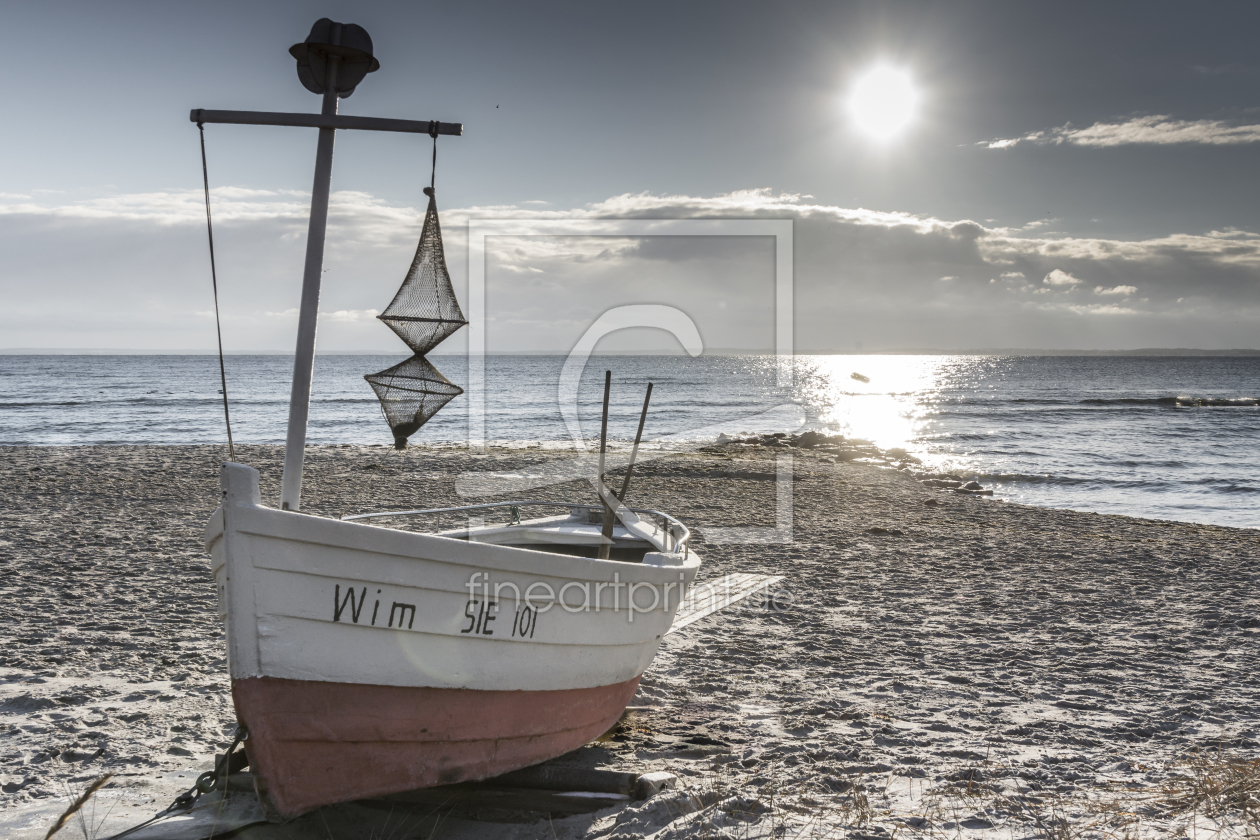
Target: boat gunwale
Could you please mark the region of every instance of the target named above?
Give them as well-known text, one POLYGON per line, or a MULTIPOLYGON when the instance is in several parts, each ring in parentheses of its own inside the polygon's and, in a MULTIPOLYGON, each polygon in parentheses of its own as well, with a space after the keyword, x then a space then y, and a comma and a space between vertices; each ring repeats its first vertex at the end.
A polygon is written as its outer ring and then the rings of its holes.
MULTIPOLYGON (((504 507, 545 506, 587 510, 603 510, 603 505, 583 503, 559 502, 544 500, 514 500, 455 507, 382 512, 348 515, 343 515, 338 520, 347 522, 365 519, 401 516, 411 516, 491 509, 504 507)), ((688 527, 672 515, 653 509, 624 507, 624 509, 634 514, 644 514, 657 516, 681 529, 683 535, 675 538, 673 547, 663 552, 677 554, 681 548, 685 557, 689 552, 689 541, 692 535, 688 527)), ((667 535, 673 536, 668 529, 661 528, 667 535)), ((452 533, 448 531, 434 536, 452 533)))

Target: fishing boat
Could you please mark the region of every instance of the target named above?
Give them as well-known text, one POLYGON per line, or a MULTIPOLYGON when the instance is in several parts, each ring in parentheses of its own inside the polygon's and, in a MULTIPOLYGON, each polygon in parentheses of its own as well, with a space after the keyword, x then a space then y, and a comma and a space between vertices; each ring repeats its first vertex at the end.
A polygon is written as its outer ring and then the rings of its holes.
MULTIPOLYGON (((292 50, 302 84, 325 98, 321 115, 194 110, 193 122, 306 126, 320 129, 280 505, 263 505, 257 470, 232 460, 221 467, 222 497, 204 532, 226 634, 233 699, 258 795, 272 818, 287 819, 326 804, 495 776, 563 754, 599 737, 617 722, 653 658, 700 566, 685 525, 664 512, 625 506, 634 453, 619 494, 605 487, 603 466, 608 406, 607 377, 596 504, 522 500, 435 510, 383 511, 335 519, 299 512, 334 133, 344 129, 405 131, 434 137, 461 131, 459 124, 339 116, 336 104, 380 64, 362 27, 323 20, 292 50), (427 531, 393 525, 467 514, 470 526, 427 531)), ((435 370, 424 354, 464 323, 446 271, 431 178, 429 204, 416 257, 396 298, 380 317, 414 350, 411 359, 369 376, 398 446, 461 390, 435 370)), ((209 178, 206 173, 207 218, 213 257, 209 178)))
MULTIPOLYGON (((468 507, 483 516, 499 514, 507 521, 450 533, 420 533, 371 525, 373 517, 343 521, 266 507, 260 501, 257 470, 232 462, 222 467, 223 499, 206 530, 221 616, 226 625, 233 700, 239 720, 249 731, 245 746, 261 800, 282 819, 325 804, 493 776, 543 761, 593 741, 617 722, 652 659, 700 565, 683 524, 659 511, 627 510, 613 532, 610 560, 601 560, 602 510, 578 504, 557 515, 521 520, 519 510, 545 504, 520 501, 468 507)), ((417 517, 430 512, 410 511, 395 515, 417 517)))

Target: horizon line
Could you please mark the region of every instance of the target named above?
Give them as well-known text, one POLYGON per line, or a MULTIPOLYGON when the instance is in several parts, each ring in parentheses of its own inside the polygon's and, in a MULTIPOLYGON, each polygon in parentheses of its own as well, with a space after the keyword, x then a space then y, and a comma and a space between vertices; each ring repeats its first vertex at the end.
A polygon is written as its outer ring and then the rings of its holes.
MULTIPOLYGON (((1246 348, 1188 348, 1147 347, 1124 349, 1044 348, 978 348, 956 349, 930 348, 896 348, 872 350, 796 350, 794 356, 838 355, 842 356, 921 355, 1119 356, 1260 356, 1260 349, 1246 348)), ((0 348, 0 355, 17 356, 55 355, 60 356, 171 355, 218 356, 218 351, 211 349, 74 348, 16 348, 0 348)), ((682 350, 642 349, 595 351, 594 356, 631 356, 686 355, 682 350)), ((497 350, 485 352, 485 356, 568 356, 569 350, 497 350)), ((707 348, 702 355, 744 355, 775 356, 773 350, 733 348, 707 348)), ((403 353, 368 350, 330 350, 316 352, 321 356, 403 356, 403 353)), ((293 351, 272 350, 226 351, 224 356, 294 356, 293 351)), ((452 352, 424 354, 431 357, 462 357, 470 354, 452 352)))

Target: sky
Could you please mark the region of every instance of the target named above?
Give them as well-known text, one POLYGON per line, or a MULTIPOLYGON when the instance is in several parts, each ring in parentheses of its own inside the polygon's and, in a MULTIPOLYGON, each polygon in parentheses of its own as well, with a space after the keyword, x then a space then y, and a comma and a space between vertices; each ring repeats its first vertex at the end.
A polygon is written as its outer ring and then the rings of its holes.
MULTIPOLYGON (((1260 10, 1254 3, 720 2, 611 4, 434 2, 90 3, 0 4, 9 40, 8 116, 0 127, 0 348, 211 350, 214 332, 197 129, 187 120, 190 108, 313 112, 321 102, 300 85, 288 50, 320 15, 366 27, 382 67, 340 104, 342 114, 463 122, 464 137, 439 139, 436 183, 448 258, 459 295, 466 295, 466 224, 493 219, 566 220, 598 232, 615 219, 783 219, 793 221, 793 326, 798 353, 1017 347, 1079 349, 1260 347, 1260 55, 1253 44, 1260 10), (911 84, 917 103, 903 132, 872 139, 848 107, 858 81, 874 67, 890 68, 911 84)), ((631 238, 589 236, 491 238, 485 263, 488 350, 565 352, 609 306, 665 303, 689 314, 709 349, 768 350, 774 346, 775 242, 766 237, 631 238)), ((206 127, 225 347, 230 352, 290 352, 300 291, 316 132, 310 129, 212 125, 206 127)), ((431 150, 429 138, 370 132, 338 132, 321 310, 319 350, 398 352, 402 344, 375 318, 403 278, 419 235, 431 150)), ((678 349, 666 334, 643 330, 605 338, 604 349, 678 349)), ((463 353, 467 329, 440 348, 463 353)))

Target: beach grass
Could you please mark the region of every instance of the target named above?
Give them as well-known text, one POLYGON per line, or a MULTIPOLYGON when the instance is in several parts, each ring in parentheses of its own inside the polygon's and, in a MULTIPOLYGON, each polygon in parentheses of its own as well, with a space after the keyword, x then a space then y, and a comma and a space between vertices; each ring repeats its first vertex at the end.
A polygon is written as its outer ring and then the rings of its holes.
MULTIPOLYGON (((48 830, 44 840, 49 840, 66 826, 76 814, 81 814, 83 809, 99 790, 109 782, 111 775, 105 774, 95 780, 73 801, 48 830)), ((85 838, 90 834, 85 822, 82 827, 85 838)))

